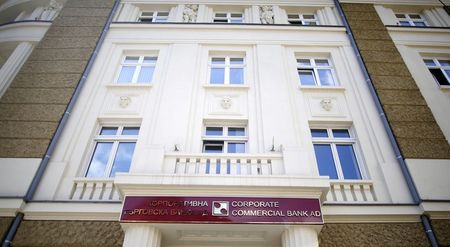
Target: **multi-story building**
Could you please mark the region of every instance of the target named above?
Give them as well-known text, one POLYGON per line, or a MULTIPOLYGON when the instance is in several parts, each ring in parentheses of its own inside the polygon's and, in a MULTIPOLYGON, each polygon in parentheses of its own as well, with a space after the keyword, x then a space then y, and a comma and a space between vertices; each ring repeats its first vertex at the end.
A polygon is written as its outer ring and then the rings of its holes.
POLYGON ((434 0, 350 0, 198 1, 114 0, 21 1, 0 0, 0 176, 0 229, 4 246, 284 246, 450 246, 450 144, 450 31, 449 2, 434 0))

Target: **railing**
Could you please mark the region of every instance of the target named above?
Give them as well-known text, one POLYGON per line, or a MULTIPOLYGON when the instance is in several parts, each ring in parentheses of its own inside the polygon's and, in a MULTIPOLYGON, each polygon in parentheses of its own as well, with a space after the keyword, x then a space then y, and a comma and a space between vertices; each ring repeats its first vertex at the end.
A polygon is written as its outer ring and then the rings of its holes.
POLYGON ((202 154, 200 155, 181 155, 175 157, 175 161, 174 174, 181 174, 211 175, 252 176, 256 176, 260 175, 264 176, 284 174, 281 155, 252 155, 238 154, 240 155, 232 154, 202 154))
POLYGON ((330 190, 327 195, 326 202, 334 202, 338 203, 343 202, 375 202, 378 200, 373 187, 373 182, 368 180, 347 180, 340 181, 332 180, 330 183, 330 190))
POLYGON ((75 178, 73 187, 70 196, 70 200, 95 201, 117 201, 122 200, 119 193, 114 185, 114 180, 110 178, 75 178))

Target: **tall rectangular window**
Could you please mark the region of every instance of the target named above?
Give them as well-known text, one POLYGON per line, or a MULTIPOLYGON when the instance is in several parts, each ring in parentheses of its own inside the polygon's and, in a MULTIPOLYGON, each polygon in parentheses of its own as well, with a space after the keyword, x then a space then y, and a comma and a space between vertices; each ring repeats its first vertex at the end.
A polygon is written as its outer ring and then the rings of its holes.
POLYGON ((298 58, 297 61, 297 68, 300 84, 304 86, 334 86, 337 84, 335 78, 334 71, 330 60, 325 58, 298 58))
POLYGON ((246 128, 244 127, 215 126, 214 126, 206 126, 205 129, 203 139, 203 153, 246 153, 246 145, 247 141, 246 128))
POLYGON ((319 25, 319 22, 315 14, 314 13, 300 14, 294 13, 296 14, 291 13, 293 14, 288 14, 288 21, 290 24, 305 25, 319 25))
POLYGON ((118 78, 116 83, 151 83, 153 78, 153 74, 156 66, 157 58, 156 56, 125 56, 122 61, 118 78))
POLYGON ((424 61, 424 62, 428 68, 428 69, 433 76, 436 82, 440 84, 440 85, 449 86, 450 84, 450 59, 449 59, 427 58, 422 60, 424 61))
POLYGON ((398 21, 398 24, 401 26, 427 26, 427 24, 425 20, 420 14, 414 13, 406 14, 408 13, 396 13, 395 15, 398 21))
POLYGON ((141 13, 138 19, 140 23, 141 22, 168 22, 169 12, 165 11, 154 11, 152 12, 141 12, 141 13))
POLYGON ((128 172, 130 167, 140 127, 130 126, 119 126, 109 127, 103 126, 94 139, 95 144, 89 164, 88 169, 85 175, 87 177, 114 177, 117 172, 128 172))
POLYGON ((245 78, 244 70, 245 66, 245 61, 243 57, 227 56, 214 56, 210 58, 209 65, 210 68, 209 73, 209 84, 244 84, 245 78))
POLYGON ((316 159, 319 170, 319 174, 322 176, 328 176, 332 179, 362 179, 360 170, 355 150, 355 146, 356 140, 351 135, 348 129, 311 129, 311 132, 316 159))
POLYGON ((243 23, 244 21, 243 13, 220 12, 222 13, 215 13, 214 16, 213 22, 216 23, 243 23))

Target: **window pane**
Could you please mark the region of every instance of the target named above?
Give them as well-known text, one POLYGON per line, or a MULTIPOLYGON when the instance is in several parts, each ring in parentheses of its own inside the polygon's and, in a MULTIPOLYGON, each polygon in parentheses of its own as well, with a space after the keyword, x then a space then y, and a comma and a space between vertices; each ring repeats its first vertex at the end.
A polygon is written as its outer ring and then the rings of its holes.
POLYGON ((167 17, 156 17, 155 20, 155 22, 167 22, 168 21, 167 17))
POLYGON ((243 68, 231 68, 230 71, 230 84, 242 84, 244 83, 243 74, 243 68))
POLYGON ((316 84, 313 71, 299 70, 298 72, 301 85, 316 85, 316 84))
POLYGON ((425 26, 427 25, 423 22, 414 22, 414 25, 417 26, 425 26))
POLYGON ((242 14, 240 13, 231 13, 231 17, 234 18, 238 17, 239 18, 243 17, 242 16, 242 14))
POLYGON ((223 65, 225 64, 225 58, 213 58, 211 59, 212 63, 212 64, 216 64, 223 65))
POLYGON ((245 153, 245 143, 228 143, 228 153, 245 153))
POLYGON ((332 179, 336 179, 338 178, 332 153, 330 144, 314 144, 315 155, 319 170, 319 174, 322 176, 329 176, 331 180, 332 179))
POLYGON ((214 22, 217 23, 226 23, 229 22, 225 19, 214 19, 214 22))
POLYGON ((102 127, 101 132, 100 130, 100 135, 116 135, 118 128, 116 127, 102 127))
POLYGON ((302 18, 307 19, 315 19, 314 15, 308 14, 306 14, 302 16, 304 17, 302 18))
POLYGON ((348 130, 344 129, 333 129, 332 132, 334 137, 337 138, 350 138, 350 134, 349 134, 348 130))
POLYGON ((299 16, 296 14, 288 14, 288 19, 299 19, 299 16))
MULTIPOLYGON (((450 85, 449 81, 447 79, 441 69, 437 68, 430 68, 429 70, 432 74, 436 81, 441 85, 450 85)), ((448 76, 448 71, 446 71, 446 72, 448 76)))
POLYGON ((218 17, 226 18, 227 16, 227 14, 225 13, 216 13, 215 16, 218 17))
POLYGON ((119 143, 118 149, 116 155, 111 172, 110 177, 114 177, 117 171, 118 172, 128 172, 129 170, 133 155, 135 147, 135 143, 119 143))
POLYGON ((432 59, 424 59, 425 64, 428 66, 435 66, 436 65, 432 59))
POLYGON ((411 26, 411 24, 407 21, 400 21, 400 26, 411 26))
POLYGON ((167 12, 159 12, 158 11, 157 16, 167 16, 170 14, 167 12))
POLYGON ((311 133, 312 137, 315 137, 324 138, 328 137, 328 134, 326 129, 311 129, 311 133))
POLYGON ((245 62, 242 61, 245 59, 241 58, 230 58, 230 64, 235 65, 241 65, 245 62))
POLYGON ((205 133, 206 135, 217 136, 222 136, 223 134, 223 128, 221 127, 206 127, 206 133, 205 133))
POLYGON ((397 18, 405 18, 407 17, 403 14, 395 14, 397 18))
POLYGON ((310 67, 311 65, 311 63, 309 59, 297 59, 297 63, 299 67, 303 67, 305 66, 310 67))
POLYGON ((131 83, 132 81, 133 76, 136 68, 135 66, 123 66, 122 68, 117 82, 120 83, 131 83))
POLYGON ((245 136, 245 128, 237 128, 232 127, 228 128, 228 136, 245 136))
POLYGON ((450 60, 438 60, 441 66, 450 66, 450 60))
POLYGON ((142 12, 141 16, 152 16, 153 14, 153 12, 142 12))
POLYGON ((139 57, 136 57, 126 56, 124 63, 137 63, 139 61, 139 57))
POLYGON ((244 21, 241 19, 232 19, 231 18, 230 23, 241 23, 244 21))
POLYGON ((138 127, 124 127, 122 133, 122 135, 138 135, 139 133, 140 128, 138 127))
POLYGON ((213 84, 224 84, 224 68, 211 68, 211 74, 210 83, 213 84))
POLYGON ((152 63, 152 64, 156 63, 157 59, 157 57, 144 57, 143 63, 152 63))
POLYGON ((411 19, 421 19, 421 16, 417 14, 411 14, 409 15, 411 19))
POLYGON ((223 148, 224 142, 222 141, 204 141, 204 152, 207 153, 221 153, 223 152, 223 148))
POLYGON ((305 22, 305 25, 309 25, 313 26, 317 25, 317 22, 305 22))
POLYGON ((98 142, 96 145, 93 156, 92 157, 86 177, 103 177, 105 172, 105 171, 113 144, 112 142, 98 142))
POLYGON ((334 85, 334 81, 332 75, 331 70, 327 69, 319 69, 318 72, 320 80, 322 86, 332 86, 334 85))
MULTIPOLYGON (((445 70, 445 72, 448 78, 450 78, 450 70, 445 70)), ((450 84, 449 81, 448 82, 447 80, 448 84, 450 84)))
POLYGON ((317 66, 329 66, 329 61, 326 59, 315 59, 315 62, 317 66))
POLYGON ((361 177, 357 162, 352 145, 343 145, 339 144, 341 145, 336 145, 342 170, 344 175, 344 179, 361 179, 361 177))
POLYGON ((154 71, 154 67, 142 66, 137 80, 137 83, 148 83, 152 82, 153 73, 154 71))

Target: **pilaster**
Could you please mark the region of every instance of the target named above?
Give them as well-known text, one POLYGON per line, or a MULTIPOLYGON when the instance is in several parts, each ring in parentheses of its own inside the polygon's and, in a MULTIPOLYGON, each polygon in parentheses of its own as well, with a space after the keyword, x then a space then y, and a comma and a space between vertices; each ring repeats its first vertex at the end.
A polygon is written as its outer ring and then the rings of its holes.
POLYGON ((317 227, 313 226, 291 226, 284 231, 281 236, 282 240, 282 247, 293 247, 302 246, 317 247, 319 246, 318 239, 318 234, 317 227))
POLYGON ((161 238, 162 234, 157 228, 150 225, 136 224, 131 224, 123 223, 122 228, 124 229, 125 235, 123 247, 133 247, 137 246, 146 247, 161 247, 161 238))

